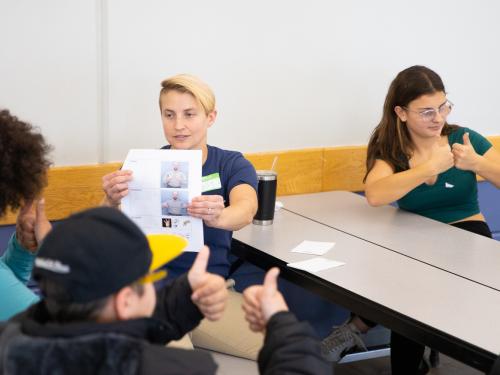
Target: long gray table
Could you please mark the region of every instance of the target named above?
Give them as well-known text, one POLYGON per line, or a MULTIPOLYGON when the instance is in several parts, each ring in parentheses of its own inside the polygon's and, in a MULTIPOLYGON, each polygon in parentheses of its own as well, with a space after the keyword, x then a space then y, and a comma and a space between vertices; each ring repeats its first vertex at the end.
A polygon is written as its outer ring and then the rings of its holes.
POLYGON ((490 239, 417 215, 390 206, 370 207, 363 196, 349 192, 339 191, 280 197, 285 209, 331 227, 423 262, 500 291, 500 241, 490 239))
POLYGON ((487 371, 500 351, 500 325, 495 324, 500 314, 500 294, 497 290, 378 245, 287 210, 282 210, 276 213, 274 224, 267 227, 252 225, 234 233, 233 253, 265 269, 275 266, 281 267, 283 277, 350 309, 359 314, 481 370, 487 371), (311 255, 291 253, 290 250, 304 240, 329 241, 337 243, 324 257, 344 261, 346 265, 313 274, 287 267, 287 263, 310 258, 311 255))

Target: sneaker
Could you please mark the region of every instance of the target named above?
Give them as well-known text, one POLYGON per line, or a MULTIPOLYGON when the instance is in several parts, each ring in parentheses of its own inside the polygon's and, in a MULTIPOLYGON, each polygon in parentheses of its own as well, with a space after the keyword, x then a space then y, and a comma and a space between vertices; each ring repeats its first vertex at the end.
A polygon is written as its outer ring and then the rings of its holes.
POLYGON ((429 359, 429 363, 431 368, 435 368, 439 367, 440 363, 440 361, 439 352, 432 349, 430 350, 429 359))
POLYGON ((424 356, 421 361, 418 369, 416 374, 419 375, 424 375, 428 374, 431 368, 431 367, 427 359, 424 356))
POLYGON ((357 348, 366 351, 367 349, 360 336, 360 332, 351 322, 347 322, 339 326, 334 328, 331 334, 324 339, 321 343, 321 351, 323 356, 329 361, 336 363, 352 349, 357 348))

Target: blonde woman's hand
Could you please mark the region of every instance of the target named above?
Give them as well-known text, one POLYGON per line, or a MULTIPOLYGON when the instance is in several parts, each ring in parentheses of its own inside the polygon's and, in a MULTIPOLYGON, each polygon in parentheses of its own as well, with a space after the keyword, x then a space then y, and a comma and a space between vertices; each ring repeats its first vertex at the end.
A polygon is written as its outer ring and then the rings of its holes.
POLYGON ((212 227, 216 227, 219 219, 225 207, 223 197, 219 195, 203 195, 194 198, 188 206, 187 211, 189 215, 195 217, 200 218, 204 221, 206 225, 212 227))
POLYGON ((108 174, 102 177, 102 186, 105 193, 105 199, 104 204, 115 208, 119 207, 122 198, 128 194, 128 183, 133 179, 132 171, 128 170, 119 170, 108 174))

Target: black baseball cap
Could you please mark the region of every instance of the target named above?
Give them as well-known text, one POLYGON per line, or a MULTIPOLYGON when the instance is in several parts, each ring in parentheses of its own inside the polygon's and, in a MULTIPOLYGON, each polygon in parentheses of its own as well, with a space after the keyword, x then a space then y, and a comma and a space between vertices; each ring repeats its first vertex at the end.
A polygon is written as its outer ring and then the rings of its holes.
MULTIPOLYGON (((151 272, 179 255, 187 245, 187 241, 182 237, 174 235, 156 234, 145 236, 139 227, 120 211, 109 207, 99 207, 80 212, 59 223, 46 237, 37 255, 33 272, 35 280, 52 280, 64 288, 66 297, 62 302, 73 303, 86 303, 112 295, 124 287, 137 281, 150 282, 165 276, 165 270, 155 273, 151 272)), ((51 298, 50 291, 45 291, 46 297, 51 298)))

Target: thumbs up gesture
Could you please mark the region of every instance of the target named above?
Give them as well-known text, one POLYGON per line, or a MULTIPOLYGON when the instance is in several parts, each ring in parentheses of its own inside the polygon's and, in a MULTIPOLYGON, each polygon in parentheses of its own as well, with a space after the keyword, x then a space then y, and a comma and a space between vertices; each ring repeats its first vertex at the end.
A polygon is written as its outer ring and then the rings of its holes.
POLYGON ((27 250, 34 253, 38 248, 45 237, 52 227, 45 214, 45 201, 43 198, 39 200, 26 202, 22 207, 17 217, 16 226, 16 237, 20 245, 27 250))
POLYGON ((191 300, 195 303, 202 313, 208 320, 215 321, 221 318, 228 298, 228 294, 224 279, 220 276, 207 272, 207 266, 210 253, 208 247, 204 246, 202 250, 198 254, 193 264, 188 273, 187 277, 192 290, 191 300))
POLYGON ((251 330, 257 332, 265 330, 267 323, 272 316, 278 312, 283 311, 288 311, 288 307, 282 295, 277 288, 277 280, 279 273, 279 268, 271 268, 266 274, 263 285, 255 285, 248 288, 243 292, 243 303, 242 307, 245 313, 245 318, 249 324, 251 330))
POLYGON ((436 141, 433 147, 431 156, 429 160, 433 169, 435 176, 453 167, 454 163, 454 157, 450 147, 448 143, 441 145, 440 142, 440 136, 437 136, 436 141))
POLYGON ((470 141, 469 133, 464 133, 463 140, 463 144, 457 143, 452 144, 452 151, 454 158, 455 167, 459 169, 464 170, 475 171, 477 167, 480 157, 475 151, 470 141))
POLYGON ((35 210, 36 214, 35 225, 35 236, 38 246, 40 246, 45 236, 49 233, 52 228, 51 224, 47 218, 45 212, 45 199, 43 198, 36 202, 36 206, 35 210))

